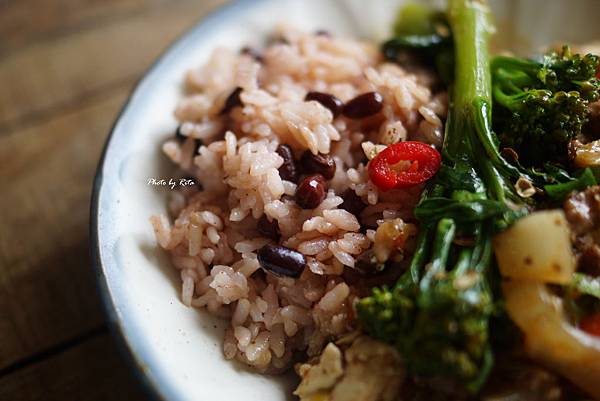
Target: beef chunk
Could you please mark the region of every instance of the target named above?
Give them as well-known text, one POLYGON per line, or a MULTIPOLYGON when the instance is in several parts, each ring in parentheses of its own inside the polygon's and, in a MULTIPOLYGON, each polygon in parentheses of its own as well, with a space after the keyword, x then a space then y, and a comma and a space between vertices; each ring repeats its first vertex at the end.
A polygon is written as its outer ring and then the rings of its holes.
POLYGON ((578 259, 578 270, 596 276, 600 276, 600 186, 595 186, 582 191, 571 194, 566 200, 564 204, 564 209, 573 234, 572 240, 576 255, 578 259))

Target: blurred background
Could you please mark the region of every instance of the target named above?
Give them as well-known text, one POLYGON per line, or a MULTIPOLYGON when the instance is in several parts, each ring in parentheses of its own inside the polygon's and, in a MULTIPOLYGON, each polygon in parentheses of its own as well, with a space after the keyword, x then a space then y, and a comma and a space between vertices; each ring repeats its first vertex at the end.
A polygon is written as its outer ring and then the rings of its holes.
POLYGON ((20 401, 25 400, 146 400, 136 379, 119 353, 105 322, 89 257, 88 225, 89 203, 96 166, 113 121, 135 83, 169 43, 209 12, 221 4, 224 0, 0 0, 0 400, 20 401))

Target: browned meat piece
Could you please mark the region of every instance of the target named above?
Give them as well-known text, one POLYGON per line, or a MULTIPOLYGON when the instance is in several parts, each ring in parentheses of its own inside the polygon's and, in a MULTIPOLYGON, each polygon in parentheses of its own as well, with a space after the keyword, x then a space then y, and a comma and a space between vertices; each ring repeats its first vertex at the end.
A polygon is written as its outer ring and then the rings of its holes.
POLYGON ((571 194, 566 200, 564 206, 565 212, 573 231, 578 235, 584 234, 594 229, 600 222, 600 186, 594 186, 583 191, 571 194))
POLYGON ((600 140, 594 140, 584 144, 578 140, 574 140, 569 143, 568 151, 570 159, 574 166, 578 168, 595 167, 600 165, 600 140))
POLYGON ((300 401, 392 401, 397 399, 405 375, 400 356, 391 346, 355 333, 339 340, 337 344, 329 343, 324 349, 318 360, 296 366, 297 372, 301 378, 301 382, 294 394, 300 397, 300 401))
POLYGON ((502 400, 527 401, 570 401, 587 399, 582 393, 564 379, 557 375, 525 360, 514 360, 514 358, 504 358, 500 356, 490 379, 480 398, 481 401, 498 401, 502 400))
POLYGON ((593 244, 587 243, 584 249, 580 256, 579 263, 579 270, 584 271, 591 274, 599 275, 600 271, 600 248, 597 244, 593 244))
POLYGON ((573 233, 572 241, 578 258, 578 270, 591 274, 595 276, 600 276, 600 186, 595 186, 582 191, 571 194, 566 200, 564 204, 564 209, 573 233))

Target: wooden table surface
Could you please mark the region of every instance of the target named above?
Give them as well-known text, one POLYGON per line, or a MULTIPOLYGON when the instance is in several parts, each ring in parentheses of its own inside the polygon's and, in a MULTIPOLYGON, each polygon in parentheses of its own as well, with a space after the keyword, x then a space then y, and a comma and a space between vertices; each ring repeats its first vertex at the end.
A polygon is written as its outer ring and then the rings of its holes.
POLYGON ((92 182, 102 147, 114 119, 136 81, 168 44, 224 0, 0 0, 0 400, 18 401, 23 400, 142 400, 146 398, 136 379, 117 350, 108 329, 97 292, 89 256, 88 219, 92 182))

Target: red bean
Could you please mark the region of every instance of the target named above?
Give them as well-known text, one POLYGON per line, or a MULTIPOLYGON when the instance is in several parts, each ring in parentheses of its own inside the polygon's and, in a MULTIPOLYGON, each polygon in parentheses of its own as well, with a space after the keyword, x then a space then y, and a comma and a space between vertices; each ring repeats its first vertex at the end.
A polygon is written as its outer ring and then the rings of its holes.
MULTIPOLYGON (((181 129, 181 125, 179 125, 176 130, 175 135, 175 139, 180 143, 182 143, 186 141, 188 137, 182 134, 181 129)), ((199 148, 203 145, 203 141, 200 139, 194 139, 194 154, 195 156, 198 152, 199 148)))
POLYGON ((364 275, 372 275, 380 273, 385 268, 385 264, 377 261, 373 250, 371 249, 364 252, 356 258, 355 262, 355 270, 364 275))
POLYGON ((306 177, 297 186, 295 194, 295 200, 298 206, 304 209, 314 209, 325 199, 327 188, 324 177, 319 174, 315 174, 306 177))
POLYGON ((179 125, 176 130, 175 135, 175 139, 181 143, 182 142, 184 142, 187 138, 187 136, 183 135, 181 131, 181 125, 179 125))
POLYGON ((241 54, 247 55, 253 58, 258 62, 261 63, 263 62, 263 58, 261 54, 257 49, 248 46, 244 46, 240 51, 241 54))
POLYGON ((269 221, 265 214, 257 221, 257 229, 259 233, 265 237, 270 238, 276 241, 280 238, 280 231, 278 223, 276 219, 269 221))
POLYGON ((358 96, 349 101, 344 107, 343 114, 347 117, 353 119, 359 119, 368 117, 378 113, 383 109, 383 97, 378 92, 369 92, 358 96))
POLYGON ((242 89, 241 87, 236 87, 230 94, 225 101, 223 108, 220 113, 221 115, 225 114, 229 112, 234 108, 243 105, 240 96, 242 89))
POLYGON ((353 214, 358 218, 359 215, 367 206, 362 200, 355 192, 355 191, 351 189, 347 189, 342 195, 343 203, 338 208, 343 209, 353 214))
POLYGON ((296 183, 298 180, 298 173, 292 150, 288 145, 282 144, 277 147, 276 152, 284 159, 283 163, 278 169, 281 179, 289 181, 296 183))
POLYGON ((192 181, 196 184, 196 188, 200 191, 203 191, 204 189, 202 184, 198 181, 196 177, 192 176, 185 176, 181 178, 184 179, 188 181, 192 181))
POLYGON ((344 106, 342 101, 333 95, 321 92, 313 91, 308 93, 305 97, 304 101, 317 101, 332 112, 334 118, 338 116, 342 111, 344 106))
POLYGON ((315 174, 320 174, 326 179, 332 179, 335 174, 336 169, 336 165, 334 159, 330 155, 324 154, 320 154, 314 155, 311 151, 307 150, 301 155, 300 162, 304 173, 315 174))
POLYGON ((315 36, 323 36, 329 38, 332 36, 330 32, 324 29, 318 29, 318 30, 314 32, 315 36))
POLYGON ((300 276, 306 265, 306 259, 303 254, 295 250, 283 246, 267 244, 257 251, 257 259, 262 268, 271 273, 278 276, 284 276, 296 278, 300 276))

